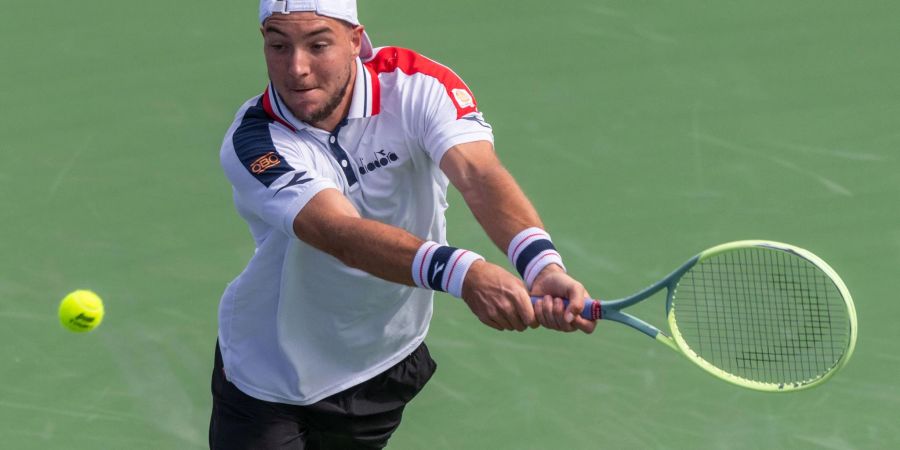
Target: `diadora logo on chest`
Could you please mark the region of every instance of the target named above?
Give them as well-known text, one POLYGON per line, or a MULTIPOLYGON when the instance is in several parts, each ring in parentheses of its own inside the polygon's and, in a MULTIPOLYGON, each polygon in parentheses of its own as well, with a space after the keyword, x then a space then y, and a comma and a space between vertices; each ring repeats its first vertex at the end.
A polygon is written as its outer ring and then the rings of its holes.
POLYGON ((364 175, 396 162, 400 159, 397 154, 393 152, 388 152, 382 149, 382 150, 373 153, 373 157, 370 161, 366 161, 362 158, 359 158, 359 171, 360 175, 364 175))

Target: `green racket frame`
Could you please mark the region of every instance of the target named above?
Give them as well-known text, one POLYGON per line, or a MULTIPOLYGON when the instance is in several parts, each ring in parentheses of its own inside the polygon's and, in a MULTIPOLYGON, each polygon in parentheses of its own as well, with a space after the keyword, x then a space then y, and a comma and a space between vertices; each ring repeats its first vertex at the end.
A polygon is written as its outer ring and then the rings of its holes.
POLYGON ((628 297, 615 300, 599 302, 588 300, 582 314, 585 318, 611 320, 622 323, 638 330, 684 356, 712 375, 739 386, 764 392, 788 392, 811 388, 825 382, 847 363, 853 352, 856 344, 858 328, 855 307, 849 291, 837 273, 823 260, 807 250, 789 244, 763 240, 743 240, 718 245, 706 250, 695 256, 660 281, 628 297), (761 382, 744 378, 722 370, 700 356, 689 345, 678 328, 677 315, 677 297, 678 285, 683 276, 692 268, 703 261, 725 252, 752 247, 787 252, 804 259, 822 271, 834 284, 841 296, 847 309, 849 336, 846 349, 832 367, 820 375, 811 379, 786 383, 761 382), (663 288, 667 289, 666 313, 672 336, 666 334, 656 327, 621 310, 651 297, 663 288))

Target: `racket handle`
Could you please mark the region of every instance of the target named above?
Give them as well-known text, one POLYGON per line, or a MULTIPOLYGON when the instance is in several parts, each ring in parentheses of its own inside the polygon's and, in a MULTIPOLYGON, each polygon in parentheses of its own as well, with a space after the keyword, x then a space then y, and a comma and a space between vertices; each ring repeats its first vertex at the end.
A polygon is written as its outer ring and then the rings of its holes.
MULTIPOLYGON (((580 316, 588 320, 598 320, 602 318, 601 306, 599 301, 587 298, 589 299, 585 299, 584 308, 583 308, 580 316)), ((543 297, 536 296, 532 296, 531 299, 533 305, 543 297)), ((564 308, 568 306, 570 300, 563 299, 564 308)))

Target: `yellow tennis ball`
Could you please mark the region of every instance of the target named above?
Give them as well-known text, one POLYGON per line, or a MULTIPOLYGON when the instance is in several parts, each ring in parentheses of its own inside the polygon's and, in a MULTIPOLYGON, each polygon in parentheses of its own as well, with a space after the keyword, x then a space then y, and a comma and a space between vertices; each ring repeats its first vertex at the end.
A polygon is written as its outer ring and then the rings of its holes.
POLYGON ((59 317, 62 325, 67 329, 74 332, 86 332, 91 330, 100 325, 104 316, 104 308, 101 298, 95 293, 89 290, 77 290, 67 295, 61 302, 59 308, 59 317))

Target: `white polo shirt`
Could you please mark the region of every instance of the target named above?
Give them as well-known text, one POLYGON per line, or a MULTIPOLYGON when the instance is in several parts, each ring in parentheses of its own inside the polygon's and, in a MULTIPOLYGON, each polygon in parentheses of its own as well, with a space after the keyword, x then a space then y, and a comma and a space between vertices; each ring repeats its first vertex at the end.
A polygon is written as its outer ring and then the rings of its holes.
POLYGON ((297 239, 292 228, 293 219, 316 193, 330 188, 339 190, 351 201, 362 216, 405 229, 420 238, 444 243, 447 179, 437 166, 445 152, 454 145, 481 140, 493 141, 492 131, 477 109, 473 95, 461 79, 449 69, 410 50, 384 46, 368 62, 357 61, 357 73, 347 120, 332 133, 311 127, 293 117, 270 84, 266 92, 242 105, 224 140, 220 154, 222 167, 232 186, 237 211, 248 224, 257 248, 244 271, 226 289, 219 307, 219 342, 228 379, 248 395, 267 401, 306 405, 372 378, 406 357, 424 340, 432 313, 433 291, 388 282, 351 267, 297 239))

